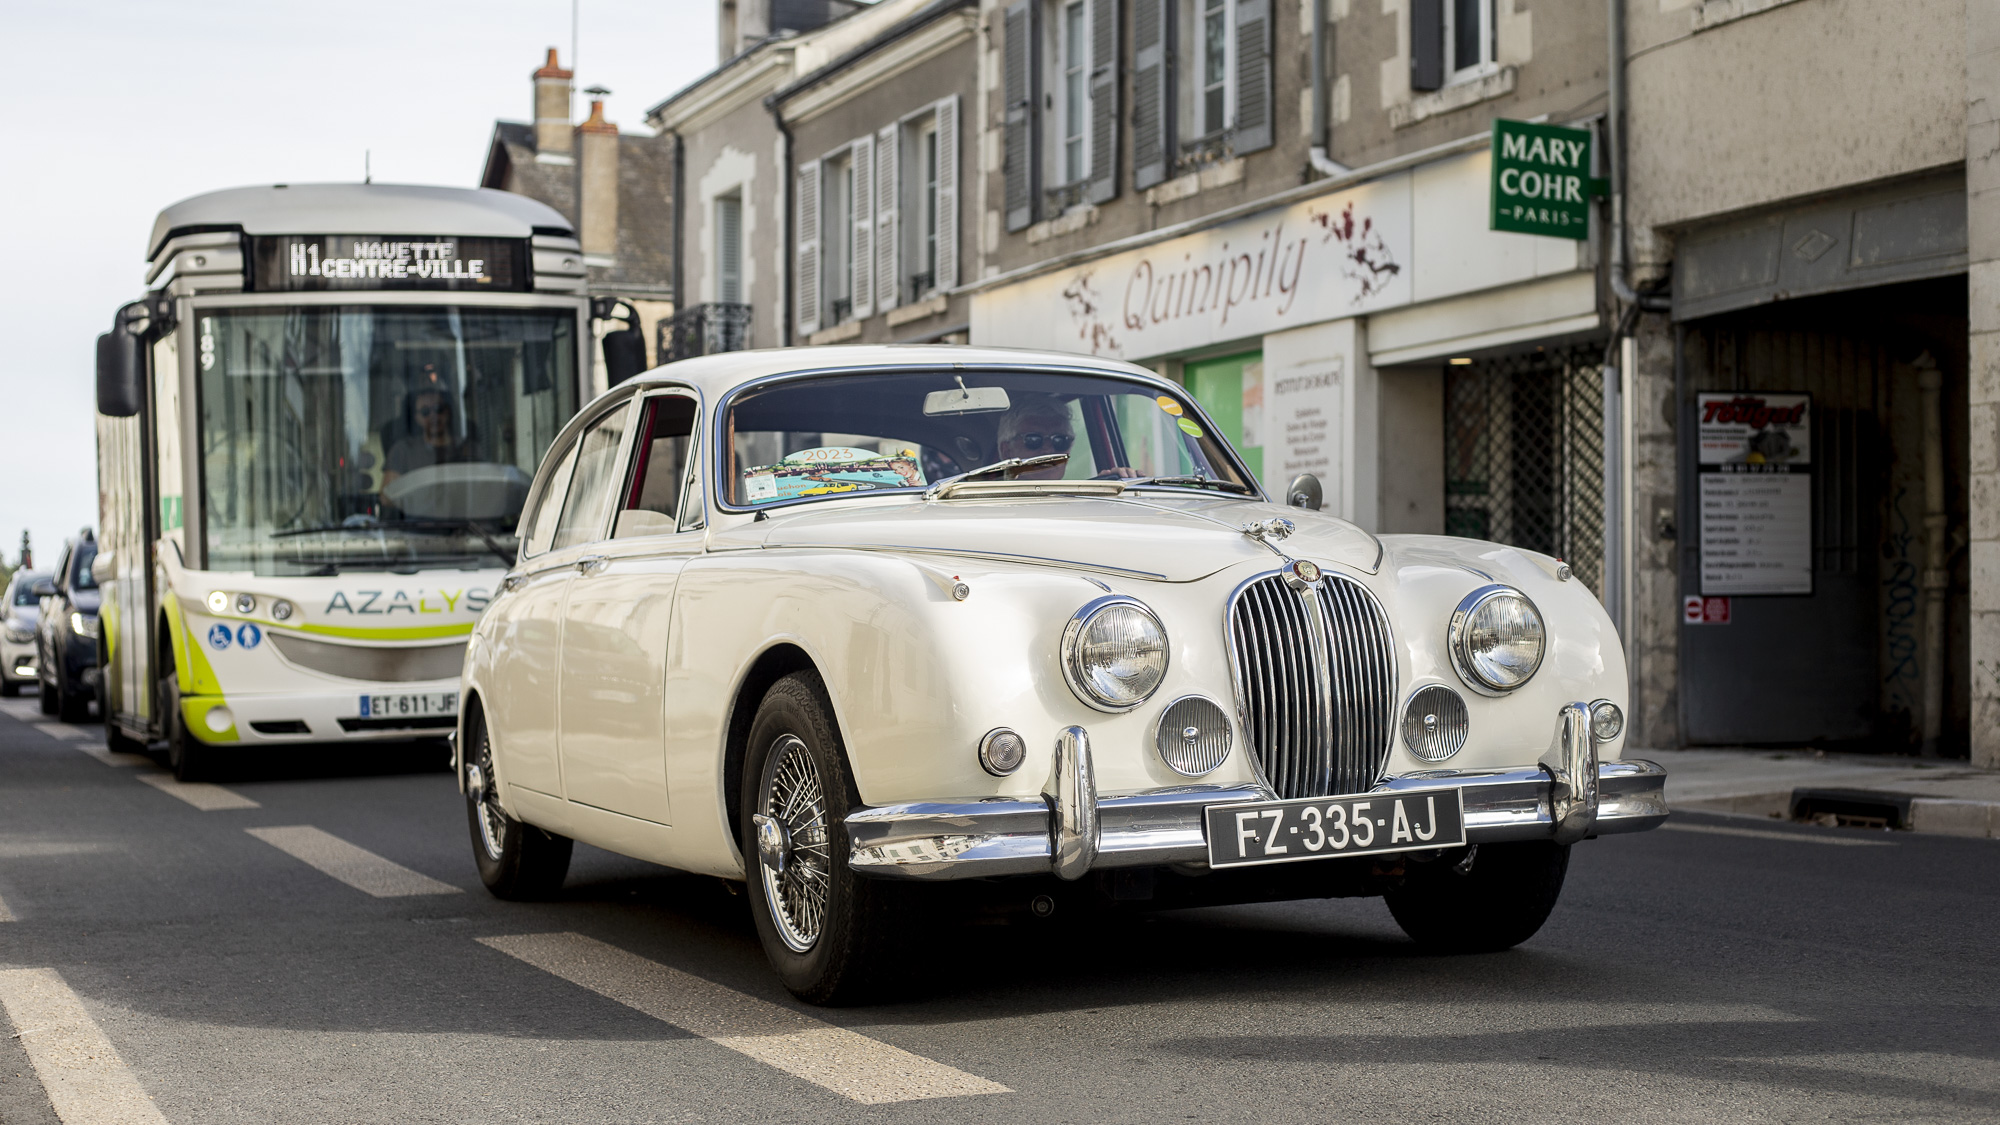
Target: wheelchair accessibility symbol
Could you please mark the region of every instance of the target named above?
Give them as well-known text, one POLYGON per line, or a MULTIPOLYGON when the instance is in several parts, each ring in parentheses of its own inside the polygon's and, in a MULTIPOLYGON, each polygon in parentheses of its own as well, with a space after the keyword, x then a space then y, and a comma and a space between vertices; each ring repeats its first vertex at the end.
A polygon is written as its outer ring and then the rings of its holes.
POLYGON ((228 648, 232 641, 232 631, 226 624, 218 624, 212 626, 208 633, 208 642, 212 648, 220 651, 228 648))

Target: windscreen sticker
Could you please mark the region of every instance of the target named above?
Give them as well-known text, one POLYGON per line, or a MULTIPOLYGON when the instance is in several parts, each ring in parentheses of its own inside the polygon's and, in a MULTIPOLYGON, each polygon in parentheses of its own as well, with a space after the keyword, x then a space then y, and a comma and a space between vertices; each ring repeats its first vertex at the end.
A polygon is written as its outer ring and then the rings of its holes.
MULTIPOLYGON (((866 460, 829 460, 798 463, 789 458, 779 464, 746 469, 742 474, 744 503, 759 504, 791 499, 881 488, 922 487, 927 481, 911 450, 907 456, 885 457, 878 453, 866 453, 866 460)), ((805 453, 820 453, 824 450, 809 450, 805 453)))
POLYGON ((1170 415, 1178 417, 1183 414, 1183 409, 1177 401, 1169 396, 1157 396, 1156 401, 1162 411, 1170 415))
POLYGON ((1177 426, 1185 433, 1196 438, 1200 438, 1204 436, 1200 427, 1192 419, 1182 417, 1177 420, 1177 426))

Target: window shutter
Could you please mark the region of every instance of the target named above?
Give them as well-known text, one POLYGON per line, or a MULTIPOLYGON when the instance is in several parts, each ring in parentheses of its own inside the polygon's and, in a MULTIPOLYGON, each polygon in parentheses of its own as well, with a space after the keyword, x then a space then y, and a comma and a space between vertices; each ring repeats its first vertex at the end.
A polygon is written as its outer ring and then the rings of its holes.
POLYGON ((1142 190, 1166 180, 1171 151, 1173 95, 1171 53, 1175 0, 1134 0, 1134 35, 1133 180, 1135 189, 1142 190))
POLYGON ((898 304, 903 282, 900 264, 899 213, 901 203, 899 126, 891 125, 878 131, 875 142, 876 215, 875 238, 875 304, 877 311, 886 312, 898 304))
POLYGON ((1236 0, 1234 13, 1236 58, 1235 88, 1236 102, 1233 126, 1233 150, 1238 155, 1271 147, 1274 142, 1272 114, 1271 35, 1271 0, 1236 0))
POLYGON ((740 304, 743 300, 741 281, 741 198, 730 196, 716 199, 715 206, 718 235, 717 259, 718 265, 717 301, 728 304, 740 304))
POLYGON ((1004 165, 1006 220, 1008 231, 1022 230, 1035 220, 1035 199, 1039 191, 1039 120, 1036 103, 1039 87, 1038 0, 1018 0, 1006 9, 1004 19, 1004 165))
POLYGON ((1444 0, 1410 0, 1411 50, 1411 89, 1420 92, 1437 90, 1444 85, 1444 0))
POLYGON ((1118 194, 1118 64, 1119 0, 1092 0, 1091 5, 1091 158, 1089 174, 1089 199, 1093 204, 1113 199, 1118 194))
POLYGON ((797 333, 801 336, 809 336, 819 330, 821 317, 820 250, 820 205, 821 164, 812 160, 798 168, 796 188, 796 244, 795 281, 797 333))
POLYGON ((851 264, 852 318, 861 320, 873 315, 874 243, 874 139, 872 134, 853 141, 850 146, 850 166, 852 173, 853 238, 851 264))
POLYGON ((935 120, 938 165, 936 209, 937 257, 934 285, 941 292, 955 288, 958 283, 959 230, 958 187, 959 159, 958 131, 959 119, 959 96, 953 95, 937 103, 935 120))

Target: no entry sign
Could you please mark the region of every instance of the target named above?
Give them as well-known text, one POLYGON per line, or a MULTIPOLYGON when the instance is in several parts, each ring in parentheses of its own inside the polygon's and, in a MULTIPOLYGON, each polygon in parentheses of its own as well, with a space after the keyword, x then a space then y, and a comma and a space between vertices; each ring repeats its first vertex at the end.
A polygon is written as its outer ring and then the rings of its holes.
POLYGON ((1491 229, 1585 240, 1588 236, 1590 199, 1602 191, 1602 182, 1591 177, 1593 133, 1585 129, 1495 119, 1492 137, 1491 229))

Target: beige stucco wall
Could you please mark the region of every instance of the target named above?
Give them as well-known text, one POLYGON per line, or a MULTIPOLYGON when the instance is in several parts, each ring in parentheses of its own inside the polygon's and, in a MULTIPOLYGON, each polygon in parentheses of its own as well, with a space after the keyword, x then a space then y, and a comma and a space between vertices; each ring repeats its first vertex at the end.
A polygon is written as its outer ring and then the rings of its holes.
POLYGON ((1650 236, 1656 229, 1955 163, 1965 158, 1965 0, 1798 0, 1691 34, 1699 4, 1632 0, 1629 7, 1628 203, 1637 261, 1655 265, 1671 258, 1670 248, 1650 236))
POLYGON ((1968 200, 1969 314, 1969 424, 1971 599, 1971 757, 1975 764, 2000 768, 2000 5, 1987 0, 1967 3, 1965 28, 1967 121, 1964 139, 1968 200))

